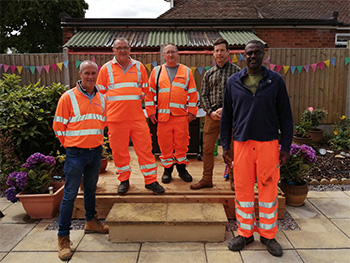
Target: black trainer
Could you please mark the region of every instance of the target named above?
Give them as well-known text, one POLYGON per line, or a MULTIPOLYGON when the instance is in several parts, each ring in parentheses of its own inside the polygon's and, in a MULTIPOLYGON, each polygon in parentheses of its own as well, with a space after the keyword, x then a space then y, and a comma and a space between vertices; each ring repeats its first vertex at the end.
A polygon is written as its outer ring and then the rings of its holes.
POLYGON ((129 180, 124 180, 126 181, 122 181, 118 187, 118 193, 120 194, 124 194, 128 191, 130 184, 129 185, 129 180))
POLYGON ((172 166, 168 168, 164 168, 164 172, 162 176, 162 183, 165 183, 166 184, 171 182, 173 169, 173 164, 172 166))
POLYGON ((261 243, 267 246, 267 248, 268 252, 274 256, 279 257, 281 257, 283 255, 283 251, 281 246, 277 241, 275 238, 271 239, 268 239, 261 236, 260 239, 261 243))
POLYGON ((155 182, 154 182, 150 184, 145 185, 145 188, 151 190, 155 193, 160 194, 165 192, 165 190, 157 181, 155 182))
POLYGON ((253 235, 247 238, 239 235, 233 238, 233 239, 229 241, 228 248, 232 251, 238 251, 242 250, 245 246, 253 242, 254 241, 254 237, 253 235))
POLYGON ((192 180, 193 180, 191 175, 190 175, 186 169, 186 164, 176 164, 176 167, 179 174, 179 177, 186 182, 192 182, 192 180))

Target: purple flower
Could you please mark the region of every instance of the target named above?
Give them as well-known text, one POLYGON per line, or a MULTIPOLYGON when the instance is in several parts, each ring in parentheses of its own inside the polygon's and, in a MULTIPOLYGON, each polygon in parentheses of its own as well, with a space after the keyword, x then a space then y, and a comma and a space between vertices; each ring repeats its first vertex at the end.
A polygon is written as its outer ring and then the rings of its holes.
POLYGON ((299 146, 295 144, 292 144, 291 146, 290 155, 292 155, 296 154, 296 155, 300 153, 301 150, 299 146))
POLYGON ((19 199, 16 197, 17 193, 16 188, 13 186, 5 190, 5 194, 8 200, 14 203, 18 201, 19 199))
POLYGON ((56 164, 55 158, 51 156, 45 156, 45 164, 46 162, 47 166, 51 166, 56 164))
POLYGON ((301 152, 302 157, 308 161, 314 163, 317 161, 316 154, 315 150, 311 147, 307 145, 303 144, 304 145, 300 146, 301 152))
POLYGON ((6 183, 9 186, 19 188, 20 190, 24 190, 25 187, 28 179, 28 174, 25 172, 12 172, 8 177, 6 183))

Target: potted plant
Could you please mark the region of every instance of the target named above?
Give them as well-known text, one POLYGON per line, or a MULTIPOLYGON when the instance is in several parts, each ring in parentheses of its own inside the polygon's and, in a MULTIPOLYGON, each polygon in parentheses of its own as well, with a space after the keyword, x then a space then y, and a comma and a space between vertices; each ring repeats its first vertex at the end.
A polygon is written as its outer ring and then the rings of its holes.
POLYGON ((337 116, 339 117, 339 122, 334 125, 333 128, 333 132, 334 136, 329 141, 333 147, 337 150, 350 150, 350 118, 343 115, 341 116, 337 116))
POLYGON ((294 130, 293 139, 293 143, 298 144, 296 145, 301 145, 305 144, 310 145, 312 142, 312 138, 308 131, 310 131, 312 127, 312 123, 309 121, 301 121, 300 123, 295 125, 294 130))
POLYGON ((111 149, 109 145, 109 141, 107 136, 104 136, 103 141, 102 147, 101 164, 100 173, 101 173, 105 172, 107 167, 108 161, 113 159, 112 154, 112 153, 111 149))
POLYGON ((56 162, 54 157, 44 155, 40 153, 34 153, 28 158, 19 171, 12 172, 7 178, 6 183, 8 187, 5 191, 7 199, 13 202, 21 201, 24 208, 32 219, 47 218, 51 218, 56 215, 63 197, 64 187, 64 182, 54 182, 52 175, 56 162))
POLYGON ((321 121, 325 118, 326 114, 328 114, 328 111, 322 108, 318 108, 314 109, 313 107, 306 107, 308 108, 304 110, 302 117, 302 122, 311 122, 311 129, 307 132, 311 135, 312 139, 312 143, 318 145, 323 136, 323 130, 319 128, 318 127, 321 121))
POLYGON ((290 158, 288 162, 280 168, 280 189, 284 192, 286 199, 286 204, 294 206, 299 206, 303 205, 307 195, 308 191, 308 187, 307 183, 304 179, 304 177, 316 161, 317 159, 315 150, 311 146, 305 145, 301 145, 301 146, 292 143, 290 153, 290 158))

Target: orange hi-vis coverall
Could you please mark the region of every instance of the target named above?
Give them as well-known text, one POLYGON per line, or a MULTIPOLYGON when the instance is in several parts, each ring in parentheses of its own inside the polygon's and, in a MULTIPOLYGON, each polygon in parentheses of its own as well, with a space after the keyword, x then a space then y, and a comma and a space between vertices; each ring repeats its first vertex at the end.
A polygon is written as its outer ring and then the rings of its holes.
POLYGON ((190 113, 196 116, 198 109, 198 105, 199 97, 191 70, 185 65, 179 64, 177 72, 172 82, 170 82, 165 65, 160 71, 160 66, 154 68, 151 73, 149 81, 150 89, 150 93, 146 97, 145 106, 148 116, 154 115, 157 111, 158 125, 157 136, 162 155, 160 157, 162 166, 167 168, 171 167, 174 163, 183 164, 188 164, 189 162, 186 156, 188 150, 189 140, 189 131, 188 114, 190 113), (158 84, 159 88, 157 99, 156 82, 159 74, 159 79, 158 84))
POLYGON ((65 92, 61 97, 58 103, 53 123, 53 129, 56 135, 64 147, 94 148, 99 146, 103 143, 104 130, 106 118, 106 100, 104 96, 97 91, 96 94, 92 99, 88 99, 86 95, 82 93, 77 85, 76 87, 65 92))
POLYGON ((157 167, 152 150, 151 134, 142 108, 141 101, 149 91, 148 84, 148 78, 146 70, 143 64, 138 61, 131 59, 131 64, 124 70, 120 65, 115 58, 106 63, 100 70, 97 80, 97 85, 101 93, 105 94, 108 108, 107 115, 110 145, 119 180, 124 181, 129 179, 131 172, 129 148, 129 138, 131 137, 135 151, 138 157, 139 166, 144 178, 146 184, 151 184, 157 180, 157 167))
POLYGON ((278 140, 268 141, 261 141, 249 140, 244 142, 234 141, 234 177, 236 198, 235 205, 238 228, 238 235, 249 237, 256 231, 262 236, 269 239, 274 239, 277 232, 278 204, 278 189, 277 185, 280 177, 279 162, 279 149, 278 140), (255 215, 254 205, 255 197, 254 189, 255 179, 258 185, 259 227, 257 227, 257 223, 255 215))

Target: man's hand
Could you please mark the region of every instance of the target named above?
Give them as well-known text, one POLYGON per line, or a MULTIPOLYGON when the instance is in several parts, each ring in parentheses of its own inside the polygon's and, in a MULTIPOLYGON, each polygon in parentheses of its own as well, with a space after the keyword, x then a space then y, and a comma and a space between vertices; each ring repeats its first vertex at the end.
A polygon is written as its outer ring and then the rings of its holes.
POLYGON ((279 157, 280 162, 280 166, 281 166, 285 165, 288 161, 290 157, 289 153, 285 151, 282 151, 281 149, 279 157))
POLYGON ((196 118, 196 116, 191 113, 189 113, 189 122, 190 122, 196 118))
POLYGON ((223 158, 226 164, 230 166, 228 167, 231 167, 233 159, 233 152, 230 148, 230 150, 224 150, 223 153, 223 158))
POLYGON ((157 121, 156 115, 154 114, 152 115, 150 115, 149 118, 154 125, 157 121))
POLYGON ((221 108, 217 109, 217 110, 210 113, 210 116, 212 120, 216 121, 220 121, 221 118, 222 108, 221 108))

